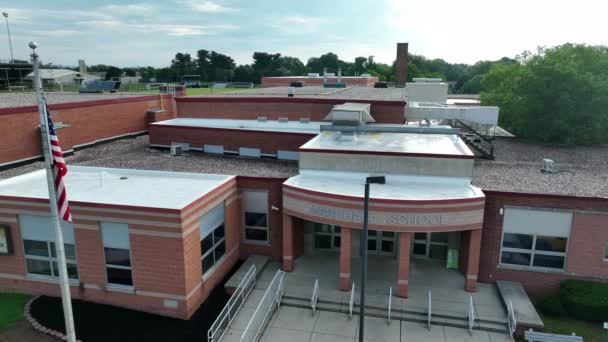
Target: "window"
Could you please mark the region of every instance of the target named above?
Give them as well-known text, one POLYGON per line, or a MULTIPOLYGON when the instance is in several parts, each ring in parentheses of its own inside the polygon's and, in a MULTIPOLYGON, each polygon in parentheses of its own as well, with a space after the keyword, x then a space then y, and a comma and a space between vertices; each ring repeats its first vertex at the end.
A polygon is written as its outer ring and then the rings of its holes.
POLYGON ((505 212, 504 227, 500 264, 505 265, 513 265, 534 268, 560 270, 564 269, 569 234, 572 216, 570 212, 514 208, 507 208, 505 212))
POLYGON ((339 249, 341 241, 340 231, 341 231, 339 226, 327 225, 329 224, 314 223, 315 243, 315 248, 320 249, 324 249, 328 250, 335 249, 339 249))
POLYGON ((216 206, 201 217, 199 232, 200 231, 201 262, 202 264, 202 274, 205 274, 211 270, 222 258, 226 252, 225 229, 224 223, 225 211, 225 207, 224 202, 222 202, 216 206))
POLYGON ((101 225, 104 250, 105 264, 108 284, 113 285, 126 286, 130 287, 133 286, 129 238, 128 225, 121 223, 102 222, 101 225))
MULTIPOLYGON (((24 249, 26 268, 28 275, 55 277, 59 277, 59 267, 57 258, 55 241, 56 239, 54 227, 50 217, 44 216, 20 215, 19 219, 24 249)), ((78 271, 74 237, 73 225, 62 221, 62 231, 63 233, 67 272, 70 279, 78 279, 78 271)))
POLYGON ((245 238, 247 241, 262 242, 269 242, 268 231, 268 193, 264 191, 244 191, 244 210, 245 232, 245 238))
POLYGON ((604 258, 607 262, 608 260, 608 241, 605 245, 604 252, 604 258))

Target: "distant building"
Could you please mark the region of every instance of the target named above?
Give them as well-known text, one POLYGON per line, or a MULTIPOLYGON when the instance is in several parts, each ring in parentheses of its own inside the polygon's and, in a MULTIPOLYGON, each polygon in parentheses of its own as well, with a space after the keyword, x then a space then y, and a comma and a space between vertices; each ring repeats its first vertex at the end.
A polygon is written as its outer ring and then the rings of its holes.
MULTIPOLYGON (((80 84, 84 80, 93 80, 102 79, 99 76, 87 73, 81 73, 73 70, 67 69, 40 69, 40 74, 43 84, 80 84)), ((26 76, 26 79, 32 80, 34 76, 33 72, 26 76)))

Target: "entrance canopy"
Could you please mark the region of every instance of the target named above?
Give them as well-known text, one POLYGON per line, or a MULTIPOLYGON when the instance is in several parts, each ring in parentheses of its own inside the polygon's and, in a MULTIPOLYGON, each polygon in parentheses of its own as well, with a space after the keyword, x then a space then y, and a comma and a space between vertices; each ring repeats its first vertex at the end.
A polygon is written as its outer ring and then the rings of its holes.
MULTIPOLYGON (((384 185, 372 185, 370 193, 370 201, 369 228, 402 232, 426 232, 480 229, 482 225, 485 197, 481 190, 471 185, 468 177, 447 177, 392 175, 388 174, 384 185)), ((283 184, 283 209, 286 214, 317 222, 355 228, 362 228, 363 216, 363 200, 365 179, 371 174, 359 172, 313 171, 305 170, 298 175, 290 178, 283 184)))

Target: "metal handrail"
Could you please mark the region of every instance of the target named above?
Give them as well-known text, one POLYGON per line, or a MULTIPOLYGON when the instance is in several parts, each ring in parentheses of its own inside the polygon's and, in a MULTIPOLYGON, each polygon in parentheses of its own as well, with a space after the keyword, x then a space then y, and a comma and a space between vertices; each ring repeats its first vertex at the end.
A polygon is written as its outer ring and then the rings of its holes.
POLYGON ((469 334, 472 335, 475 321, 475 313, 473 299, 472 295, 470 295, 469 305, 468 322, 469 330, 469 334))
POLYGON ((392 287, 389 287, 389 291, 388 306, 387 320, 387 324, 390 325, 391 321, 392 300, 392 287))
POLYGON ((220 340, 228 329, 234 319, 248 296, 255 286, 256 280, 256 269, 255 265, 252 265, 245 275, 228 301, 208 331, 208 342, 216 342, 220 340))
POLYGON ((351 319, 353 314, 354 301, 355 295, 355 283, 353 282, 351 289, 350 299, 349 304, 349 319, 351 319))
POLYGON ((242 334, 240 340, 242 342, 254 342, 258 340, 262 333, 264 327, 273 310, 278 309, 283 295, 283 284, 284 272, 280 270, 277 270, 265 293, 242 334))
POLYGON ((314 316, 316 309, 318 299, 319 295, 319 280, 317 279, 316 278, 315 283, 313 288, 313 292, 311 298, 311 307, 313 316, 314 316))
POLYGON ((517 322, 516 320, 512 302, 510 299, 507 306, 508 313, 507 317, 507 321, 509 333, 512 339, 516 330, 517 322))
POLYGON ((427 326, 429 330, 431 329, 431 325, 432 309, 432 299, 431 290, 429 290, 428 295, 428 313, 427 322, 427 326))

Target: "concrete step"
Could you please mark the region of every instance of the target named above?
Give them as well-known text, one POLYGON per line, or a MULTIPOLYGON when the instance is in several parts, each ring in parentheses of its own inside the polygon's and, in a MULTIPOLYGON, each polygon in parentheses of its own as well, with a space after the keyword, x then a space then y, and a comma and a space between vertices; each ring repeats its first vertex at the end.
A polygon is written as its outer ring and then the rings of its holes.
MULTIPOLYGON (((433 314, 431 320, 431 325, 437 325, 468 329, 468 318, 459 316, 439 314, 433 314)), ((405 321, 423 323, 427 323, 427 312, 407 310, 392 310, 391 315, 391 320, 405 321)), ((481 320, 477 319, 474 326, 474 330, 488 331, 502 333, 507 333, 506 322, 491 320, 481 320)), ((339 302, 318 299, 316 310, 321 311, 337 312, 347 314, 349 313, 349 307, 347 303, 337 303, 339 302)), ((283 296, 281 305, 309 310, 312 310, 310 304, 310 299, 306 298, 289 296, 283 296)), ((387 319, 387 308, 383 308, 374 306, 366 306, 365 315, 367 316, 387 319)), ((359 315, 359 305, 355 304, 353 307, 353 315, 359 315)))

